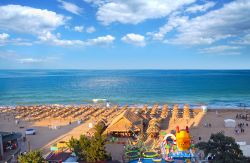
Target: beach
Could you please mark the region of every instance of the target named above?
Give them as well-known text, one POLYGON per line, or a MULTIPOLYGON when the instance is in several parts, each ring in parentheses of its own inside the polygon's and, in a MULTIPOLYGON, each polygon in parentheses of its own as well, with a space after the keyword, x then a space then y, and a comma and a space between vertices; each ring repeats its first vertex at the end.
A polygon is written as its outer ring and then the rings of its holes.
MULTIPOLYGON (((160 129, 158 133, 164 132, 169 133, 178 126, 183 129, 188 125, 193 142, 207 141, 212 133, 222 132, 228 136, 234 137, 237 142, 245 142, 246 144, 250 144, 250 126, 248 126, 248 121, 239 118, 239 115, 244 115, 249 114, 249 110, 239 109, 202 110, 202 108, 190 109, 188 104, 183 109, 176 105, 172 108, 166 105, 160 106, 156 103, 152 108, 145 105, 141 108, 122 106, 115 106, 108 108, 95 105, 69 106, 71 105, 50 105, 28 106, 18 106, 14 108, 1 108, 0 117, 0 130, 7 132, 21 132, 24 137, 25 135, 25 130, 31 128, 36 130, 36 135, 26 135, 27 142, 22 143, 22 151, 38 149, 43 151, 44 155, 48 154, 52 145, 60 141, 68 141, 71 137, 78 138, 82 134, 89 135, 91 130, 90 124, 94 125, 103 120, 108 127, 112 120, 127 110, 128 110, 145 119, 142 120, 149 122, 153 119, 160 119, 160 129), (236 123, 236 127, 230 128, 225 127, 224 119, 233 119, 236 123), (240 123, 245 125, 240 128, 244 128, 244 132, 236 132, 236 129, 240 129, 239 125, 240 123), (40 109, 42 113, 38 113, 40 109)), ((122 159, 123 145, 108 144, 109 150, 115 159, 120 160, 122 159), (116 148, 112 148, 113 145, 116 148)), ((149 138, 144 142, 149 145, 153 144, 153 139, 149 138)), ((149 126, 144 129, 145 134, 149 126)), ((160 137, 156 140, 160 141, 160 137)))
POLYGON ((72 109, 72 106, 65 106, 52 105, 48 106, 25 106, 13 108, 2 108, 0 111, 0 131, 11 132, 21 132, 23 136, 26 136, 27 140, 23 145, 22 151, 25 151, 37 149, 43 150, 45 154, 50 152, 50 146, 57 142, 62 140, 67 141, 72 137, 77 138, 82 134, 86 134, 89 129, 89 124, 95 125, 99 121, 105 118, 108 119, 107 123, 111 121, 114 117, 122 112, 126 108, 122 108, 118 111, 116 111, 116 106, 107 110, 108 109, 101 108, 97 106, 88 106, 76 107, 72 109), (36 135, 25 135, 25 131, 29 128, 36 129, 36 135), (30 149, 27 145, 28 141, 30 144, 30 149), (43 111, 38 115, 39 110, 43 111), (64 114, 60 113, 63 111, 64 114), (21 114, 21 109, 23 111, 21 114))
POLYGON ((250 162, 250 5, 250 0, 228 0, 224 1, 206 0, 181 0, 177 1, 165 0, 79 0, 34 1, 2 0, 0 4, 0 163, 11 163, 44 162, 49 163, 82 162, 163 163, 167 162, 184 163, 219 162, 233 163, 238 162, 250 162))

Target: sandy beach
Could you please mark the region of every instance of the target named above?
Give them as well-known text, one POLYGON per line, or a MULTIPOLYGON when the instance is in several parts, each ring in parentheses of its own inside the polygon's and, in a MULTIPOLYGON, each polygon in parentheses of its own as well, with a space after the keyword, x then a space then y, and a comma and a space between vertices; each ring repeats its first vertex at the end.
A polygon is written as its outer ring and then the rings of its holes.
POLYGON ((26 110, 24 113, 20 113, 20 109, 12 109, 2 109, 0 116, 0 131, 11 132, 21 132, 24 137, 25 135, 25 129, 31 128, 37 130, 35 135, 26 135, 27 141, 22 144, 22 151, 29 151, 27 143, 28 141, 30 145, 30 150, 41 149, 46 155, 50 150, 50 146, 55 143, 59 141, 66 141, 72 137, 78 138, 82 134, 86 134, 89 129, 89 123, 93 126, 99 121, 103 119, 107 119, 107 124, 117 115, 121 113, 126 108, 121 108, 116 112, 116 106, 109 109, 101 108, 97 106, 94 107, 90 106, 79 107, 73 111, 67 111, 71 113, 68 113, 63 108, 61 109, 67 113, 62 113, 60 110, 56 111, 50 111, 55 110, 54 106, 45 106, 40 109, 47 108, 40 116, 44 118, 37 118, 38 116, 31 115, 36 113, 34 112, 39 112, 36 106, 31 106, 26 108, 29 113, 28 115, 26 110), (79 110, 85 110, 80 112, 79 110))
MULTIPOLYGON (((128 109, 132 112, 141 116, 144 120, 149 122, 152 119, 156 118, 161 119, 160 124, 160 132, 164 132, 169 133, 177 127, 184 128, 187 126, 190 128, 190 132, 195 143, 201 141, 207 141, 212 133, 223 132, 227 135, 234 137, 237 142, 245 142, 250 145, 250 126, 248 126, 248 121, 241 119, 236 119, 236 115, 239 114, 245 115, 250 112, 247 110, 231 109, 209 110, 205 113, 200 109, 178 108, 178 106, 171 108, 166 108, 155 105, 151 108, 146 105, 142 108, 124 106, 113 106, 112 108, 108 108, 97 106, 88 106, 70 107, 62 108, 66 106, 57 107, 53 106, 46 106, 40 107, 32 106, 26 107, 26 110, 22 112, 25 108, 16 107, 15 109, 1 109, 0 118, 0 130, 8 132, 21 132, 25 137, 25 130, 28 128, 32 128, 36 130, 36 135, 27 135, 27 141, 22 144, 22 151, 28 151, 28 147, 27 142, 29 142, 31 150, 38 149, 42 149, 45 155, 50 152, 50 146, 55 143, 62 140, 66 141, 72 137, 78 138, 82 134, 88 135, 89 127, 90 124, 95 125, 98 121, 105 120, 107 127, 112 120, 123 112, 128 109), (225 119, 232 119, 236 120, 237 125, 244 122, 244 133, 236 133, 236 128, 226 128, 224 122, 225 119), (38 116, 37 111, 42 118, 37 118, 38 116), (48 108, 43 111, 38 111, 45 108, 48 108), (30 114, 26 114, 28 110, 30 114)), ((108 150, 116 160, 122 160, 123 145, 116 145, 108 144, 108 150)), ((148 137, 146 141, 147 144, 152 144, 152 139, 148 137)))

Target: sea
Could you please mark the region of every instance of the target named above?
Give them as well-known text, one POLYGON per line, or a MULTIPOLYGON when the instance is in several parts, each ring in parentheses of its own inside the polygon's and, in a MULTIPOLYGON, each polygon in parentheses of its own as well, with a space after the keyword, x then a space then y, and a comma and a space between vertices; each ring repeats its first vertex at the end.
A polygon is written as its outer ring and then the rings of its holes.
POLYGON ((136 105, 140 106, 144 104, 152 105, 156 103, 173 105, 174 104, 196 106, 207 105, 208 108, 250 108, 250 70, 0 70, 0 106, 32 105, 51 104, 69 104, 73 105, 88 104, 92 104, 94 99, 106 99, 112 104, 127 105, 136 105))

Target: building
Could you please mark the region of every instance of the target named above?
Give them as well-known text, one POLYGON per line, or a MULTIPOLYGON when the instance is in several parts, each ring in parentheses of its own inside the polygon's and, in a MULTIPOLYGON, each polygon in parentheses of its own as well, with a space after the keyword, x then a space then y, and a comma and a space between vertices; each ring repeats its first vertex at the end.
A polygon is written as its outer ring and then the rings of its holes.
POLYGON ((125 111, 114 119, 110 124, 105 131, 106 134, 114 136, 125 137, 129 137, 134 135, 132 134, 137 134, 143 132, 143 119, 138 116, 134 113, 128 110, 125 111))
POLYGON ((49 163, 59 163, 66 162, 67 159, 71 157, 71 152, 52 152, 46 157, 46 161, 49 163))
POLYGON ((20 152, 21 146, 20 142, 21 142, 22 135, 21 133, 9 132, 0 132, 0 161, 7 161, 13 158, 13 156, 15 156, 20 152))

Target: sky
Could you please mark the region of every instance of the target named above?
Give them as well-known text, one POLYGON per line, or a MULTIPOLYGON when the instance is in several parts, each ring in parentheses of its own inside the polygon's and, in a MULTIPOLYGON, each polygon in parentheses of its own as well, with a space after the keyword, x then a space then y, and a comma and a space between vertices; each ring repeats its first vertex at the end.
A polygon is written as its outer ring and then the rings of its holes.
POLYGON ((206 0, 88 0, 0 0, 0 69, 250 69, 250 0, 218 0, 218 1, 206 0))

